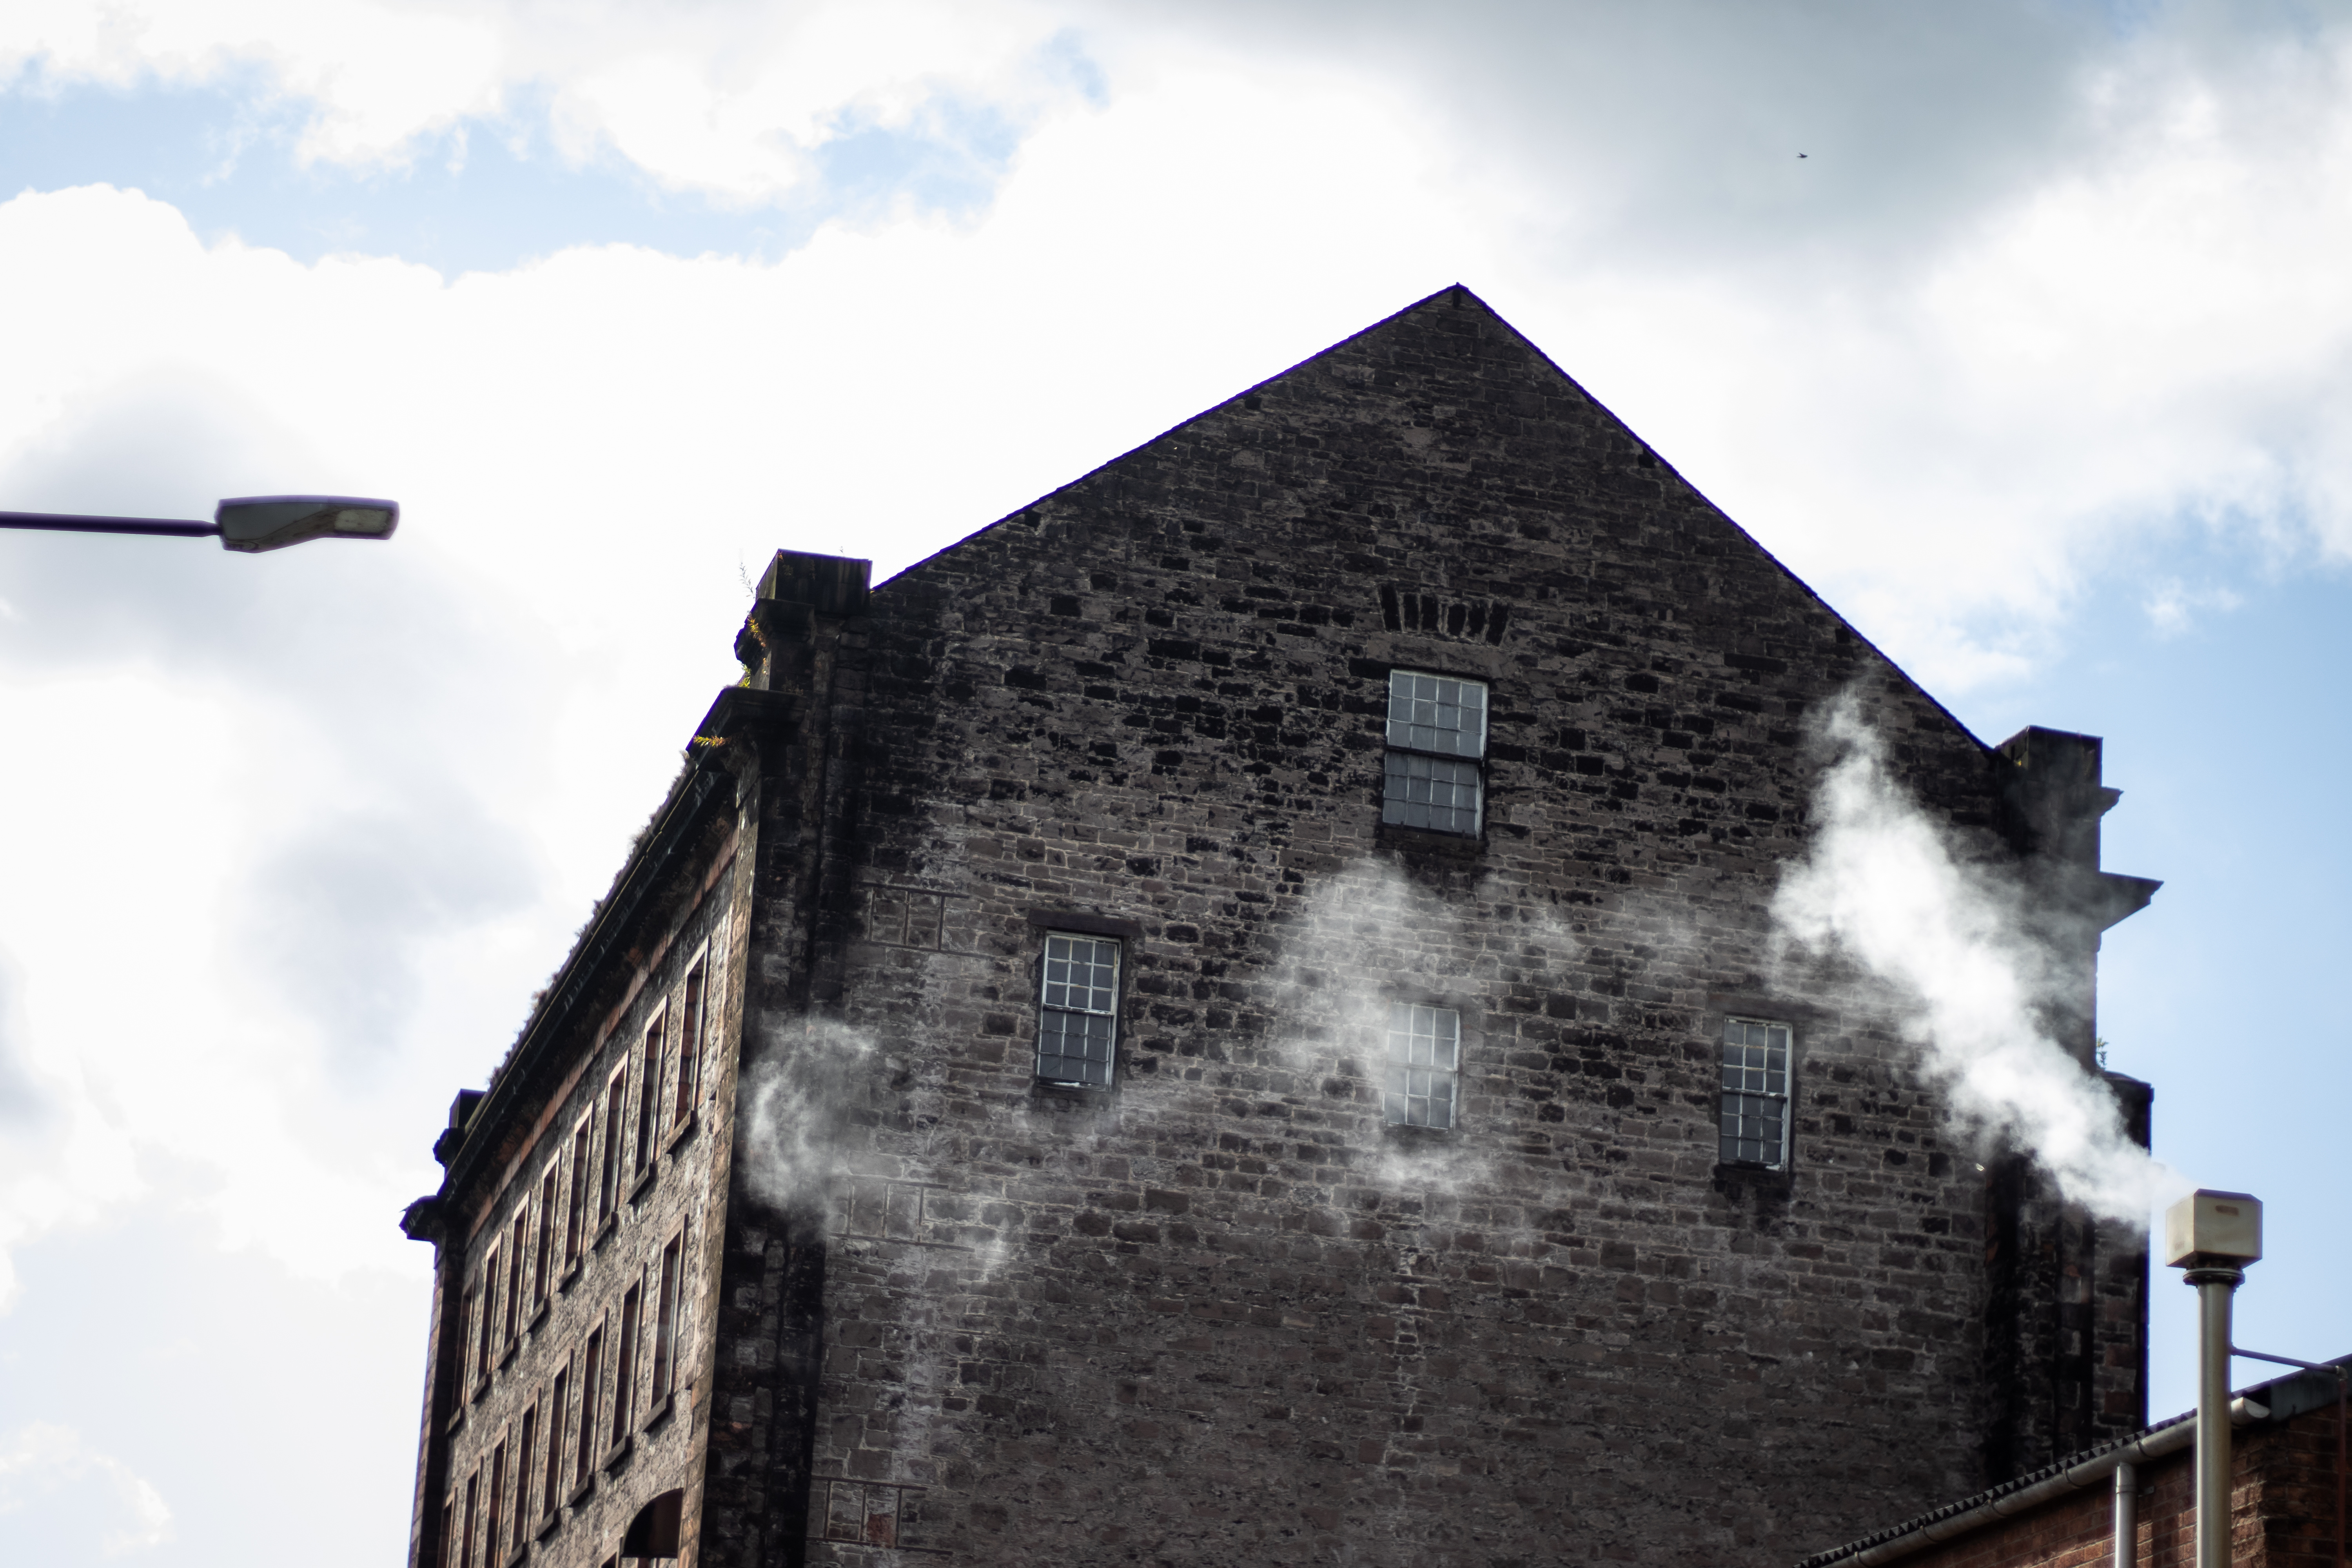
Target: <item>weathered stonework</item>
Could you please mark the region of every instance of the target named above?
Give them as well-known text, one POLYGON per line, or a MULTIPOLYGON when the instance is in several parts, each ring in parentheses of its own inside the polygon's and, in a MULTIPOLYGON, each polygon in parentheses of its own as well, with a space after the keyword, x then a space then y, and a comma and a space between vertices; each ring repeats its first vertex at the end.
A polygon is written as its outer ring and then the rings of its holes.
MULTIPOLYGON (((1974 859, 2036 879, 2074 983, 2053 1026, 2089 1061, 2096 936, 2153 887, 2098 870, 2096 742, 2032 730, 1999 752, 1979 743, 1477 300, 1451 289, 1212 411, 869 592, 861 562, 780 554, 737 645, 749 674, 705 719, 679 786, 491 1091, 453 1138, 448 1183, 411 1221, 442 1247, 443 1323, 537 1173, 711 931, 725 934, 700 1122, 606 1247, 450 1436, 454 1357, 435 1350, 415 1561, 436 1563, 442 1506, 616 1286, 682 1225, 691 1252, 678 1408, 532 1551, 562 1563, 602 1563, 647 1499, 680 1490, 682 1552, 694 1563, 1509 1563, 1790 1559, 2144 1421, 2145 1242, 2050 1200, 2028 1164, 1957 1140, 1887 998, 1833 969, 1776 964, 1766 904, 1805 835, 1822 762, 1806 721, 1844 692, 1881 733, 1902 779, 1974 859), (1475 679, 1491 689, 1483 831, 1471 837, 1381 826, 1383 723, 1392 668, 1475 679), (1122 942, 1117 1069, 1105 1088, 1062 1089, 1035 1077, 1043 932, 1052 928, 1122 942), (1782 1170, 1717 1163, 1718 1040, 1728 1016, 1784 1021, 1797 1036, 1792 1158, 1782 1170), (1381 1108, 1381 1019, 1392 1000, 1457 1010, 1464 1058, 1454 1128, 1390 1127, 1381 1108)), ((2145 1134, 2146 1087, 2117 1080, 2145 1134)))

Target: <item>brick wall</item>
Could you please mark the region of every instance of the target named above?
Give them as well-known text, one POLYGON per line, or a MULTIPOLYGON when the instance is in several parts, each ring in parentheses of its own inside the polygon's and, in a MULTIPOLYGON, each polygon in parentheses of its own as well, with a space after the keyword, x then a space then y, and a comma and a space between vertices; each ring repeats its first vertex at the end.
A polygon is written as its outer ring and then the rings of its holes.
POLYGON ((567 1031, 534 1061, 515 1060, 456 1142, 451 1181, 416 1227, 439 1242, 440 1284, 413 1563, 474 1564, 509 1562, 519 1499, 530 1498, 522 1536, 534 1561, 590 1568, 610 1559, 634 1516, 657 1493, 698 1487, 708 1437, 712 1363, 719 1345, 709 1264, 732 1119, 713 1112, 733 1058, 735 962, 729 946, 735 847, 723 816, 707 823, 639 911, 626 940, 594 974, 567 1031), (656 1400, 652 1382, 664 1250, 679 1243, 677 1368, 671 1399, 656 1400), (677 1074, 688 971, 702 966, 705 1056, 681 1119, 677 1074), (578 1452, 587 1339, 601 1332, 597 1434, 583 1481, 578 1452), (614 1072, 627 1069, 610 1218, 602 1214, 604 1158, 614 1139, 605 1110, 614 1072), (624 1301, 633 1285, 640 1291, 630 1399, 615 1409, 624 1301), (499 1552, 489 1555, 488 1488, 492 1460, 503 1446, 506 1466, 499 1552), (646 1163, 635 1159, 649 1036, 658 1079, 646 1163), (495 1247, 492 1351, 483 1376, 479 1341, 485 1272, 495 1247), (549 1509, 545 1463, 551 1427, 564 1444, 554 1508, 549 1509), (545 1289, 537 1244, 550 1173, 555 1178, 545 1289), (517 1476, 526 1412, 535 1413, 528 1494, 517 1476), (479 1478, 470 1558, 463 1538, 467 1479, 479 1478), (570 1257, 568 1226, 574 1192, 583 1194, 579 1256, 570 1257), (509 1265, 520 1217, 526 1240, 526 1265, 518 1282, 509 1265), (589 1130, 584 1175, 572 1167, 575 1130, 589 1130), (521 1295, 508 1334, 506 1300, 519 1282, 521 1295))
MULTIPOLYGON (((1814 1550, 2049 1457, 2053 1446, 2139 1425, 2143 1246, 2030 1193, 1955 1134, 1887 996, 1775 949, 1766 910, 1819 777, 1806 721, 1841 692, 1859 701, 1924 807, 1981 862, 2032 866, 2042 829, 2096 879, 2095 743, 2033 731, 2074 783, 2018 805, 2039 759, 1999 760, 1478 301, 1451 289, 1141 448, 868 594, 854 562, 780 555, 737 647, 751 673, 706 718, 687 775, 474 1119, 419 1226, 467 1279, 542 1160, 678 980, 678 953, 720 930, 731 957, 708 1113, 607 1247, 452 1434, 427 1432, 419 1542, 429 1552, 436 1475, 457 1476, 628 1272, 681 1223, 696 1262, 688 1319, 696 1394, 533 1548, 561 1564, 600 1563, 646 1496, 682 1487, 686 1562, 734 1565, 903 1563, 1507 1564, 1598 1560, 1694 1564, 1814 1550), (1492 690, 1484 831, 1467 840, 1380 825, 1386 679, 1397 667, 1483 680, 1492 690), (1042 1085, 1034 1074, 1042 933, 1063 926, 1122 940, 1118 1073, 1097 1090, 1042 1085), (1784 1021, 1796 1036, 1793 1160, 1781 1171, 1717 1162, 1718 1049, 1729 1016, 1784 1021), (1391 1128, 1380 1106, 1385 1009, 1398 1000, 1457 1010, 1464 1048, 1457 1127, 1391 1128)), ((2099 920, 2059 934, 2087 978, 2099 920)))
MULTIPOLYGON (((2337 1562, 2338 1499, 2336 1470, 2336 1417, 2332 1402, 2286 1420, 2260 1424, 2236 1431, 2232 1446, 2231 1560, 2236 1568, 2334 1568, 2337 1562)), ((1916 1568, 2105 1568, 2112 1561, 2112 1491, 2105 1482, 1900 1561, 1916 1568)), ((2194 1568, 2194 1452, 2191 1447, 2139 1468, 2136 1562, 2144 1568, 2194 1568)))
MULTIPOLYGON (((792 764, 795 912, 746 1052, 803 1060, 808 1008, 863 1053, 824 1175, 799 1194, 827 1212, 809 1560, 863 1563, 881 1539, 978 1561, 1502 1563, 1595 1558, 1693 1563, 1806 1549, 1984 1482, 2003 1392, 1987 1347, 1986 1185, 1881 998, 1838 974, 1776 968, 1764 907, 1803 829, 1815 770, 1804 719, 1839 691, 1856 691, 1926 805, 1988 861, 2013 857, 1988 752, 1474 299, 1449 293, 1182 427, 878 589, 865 614, 813 620, 792 684, 835 659, 792 764), (1475 677, 1493 687, 1487 829, 1471 845, 1380 827, 1381 721, 1391 667, 1475 677), (1041 922, 1073 914, 1130 922, 1120 1077, 1108 1091, 1068 1092, 1033 1079, 1041 922), (1794 1169, 1717 1168, 1716 1041, 1732 1012, 1791 1020, 1802 1043, 1794 1169), (1386 1128, 1377 1103, 1377 1017, 1399 996, 1461 1009, 1465 1054, 1461 1127, 1450 1135, 1386 1128)), ((2099 1320, 2074 1313, 2070 1374, 2048 1345, 2007 1375, 2061 1380, 2081 1428, 2137 1426, 2140 1412, 2090 1406, 2099 1320)), ((2004 1309, 2051 1322, 2060 1296, 2087 1303, 2084 1243, 2004 1309)), ((2000 1462, 2041 1463, 2054 1430, 2024 1427, 2000 1462)))

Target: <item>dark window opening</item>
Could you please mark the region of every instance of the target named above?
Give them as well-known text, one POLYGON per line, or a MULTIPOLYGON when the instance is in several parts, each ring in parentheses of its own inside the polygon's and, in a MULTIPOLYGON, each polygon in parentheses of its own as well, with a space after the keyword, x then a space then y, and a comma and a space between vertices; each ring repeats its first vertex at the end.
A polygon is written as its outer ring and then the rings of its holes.
POLYGON ((673 1125, 682 1123, 692 1114, 698 1086, 698 1079, 705 1017, 705 966, 698 963, 688 972, 684 987, 679 1048, 676 1083, 676 1096, 671 1121, 673 1125))
POLYGON ((479 1474, 478 1469, 468 1476, 465 1489, 465 1498, 459 1542, 458 1568, 473 1568, 478 1512, 479 1474))
POLYGON ((634 1411, 633 1388, 636 1343, 641 1319, 641 1289, 632 1285, 624 1297, 618 1340, 614 1351, 614 1389, 612 1441, 616 1444, 628 1433, 634 1411))
POLYGON ((514 1516, 514 1536, 518 1547, 526 1537, 529 1522, 532 1516, 530 1505, 535 1468, 536 1447, 540 1427, 539 1409, 534 1405, 525 1410, 520 1425, 517 1463, 517 1485, 514 1516))
POLYGON ((546 1424, 547 1446, 541 1500, 541 1516, 553 1514, 560 1504, 563 1472, 562 1463, 569 1389, 569 1367, 557 1371, 551 1384, 546 1424))
POLYGON ((589 1186, 592 1125, 590 1118, 583 1118, 576 1129, 572 1143, 570 1175, 570 1194, 565 1232, 565 1258, 567 1267, 578 1260, 583 1250, 589 1186))
POLYGON ((658 1016, 645 1037, 633 1173, 641 1175, 652 1163, 656 1126, 664 1019, 658 1016))
POLYGON ((654 1359, 650 1384, 650 1397, 656 1405, 670 1393, 675 1380, 683 1236, 672 1239, 665 1248, 661 1258, 655 1329, 654 1359))
POLYGON ((507 1448, 502 1441, 494 1447, 491 1458, 486 1507, 488 1519, 485 1545, 485 1563, 494 1568, 500 1559, 507 1448))
POLYGON ((479 1318, 475 1376, 478 1383, 488 1380, 491 1371, 495 1345, 496 1296, 499 1276, 499 1248, 494 1243, 487 1257, 478 1294, 479 1318))
POLYGON ((609 1082, 603 1136, 604 1142, 599 1187, 598 1220, 600 1224, 613 1215, 617 1205, 626 1100, 627 1066, 625 1061, 609 1082))
POLYGON ((580 1422, 576 1458, 575 1486, 584 1484, 591 1477, 594 1461, 604 1330, 600 1327, 590 1333, 584 1349, 582 1377, 579 1388, 580 1422))
POLYGON ((532 1269, 534 1302, 543 1303, 549 1296, 553 1262, 554 1230, 559 1194, 559 1173, 556 1165, 551 1163, 543 1174, 539 1199, 537 1239, 532 1269))

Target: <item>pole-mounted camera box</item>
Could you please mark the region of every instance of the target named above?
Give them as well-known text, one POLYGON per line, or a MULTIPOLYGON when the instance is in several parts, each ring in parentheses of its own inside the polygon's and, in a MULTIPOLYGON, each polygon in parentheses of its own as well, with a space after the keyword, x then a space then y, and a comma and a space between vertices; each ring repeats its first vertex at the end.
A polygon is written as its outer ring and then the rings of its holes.
POLYGON ((2251 1194, 2200 1189, 2172 1205, 2166 1214, 2166 1261, 2169 1267, 2192 1268, 2206 1264, 2235 1268, 2262 1258, 2262 1205, 2251 1194))

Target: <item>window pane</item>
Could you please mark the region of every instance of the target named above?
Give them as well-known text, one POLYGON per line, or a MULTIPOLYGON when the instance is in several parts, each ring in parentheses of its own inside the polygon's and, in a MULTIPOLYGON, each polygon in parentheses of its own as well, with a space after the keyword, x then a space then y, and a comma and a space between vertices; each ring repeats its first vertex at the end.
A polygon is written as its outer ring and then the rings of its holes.
POLYGON ((1119 945, 1116 941, 1051 935, 1047 936, 1043 1000, 1046 1006, 1107 1015, 1114 1012, 1119 945))
POLYGON ((1445 1128, 1453 1126, 1459 1058, 1458 1014, 1453 1010, 1401 1003, 1391 1005, 1388 1035, 1388 1071, 1383 1103, 1386 1118, 1394 1124, 1445 1128))
POLYGON ((1475 835, 1480 827, 1480 775, 1477 764, 1392 751, 1385 755, 1383 822, 1453 833, 1475 835))
POLYGON ((1115 1019, 1107 1015, 1088 1014, 1047 1007, 1042 1012, 1037 1076, 1054 1082, 1105 1085, 1109 1082, 1115 1019))
POLYGON ((1480 683, 1405 671, 1395 671, 1391 673, 1387 734, 1388 745, 1475 758, 1483 756, 1486 733, 1486 688, 1480 683))
POLYGON ((1788 1026, 1754 1020, 1727 1019, 1722 1050, 1719 1157, 1723 1162, 1779 1167, 1786 1163, 1790 1031, 1788 1026))

